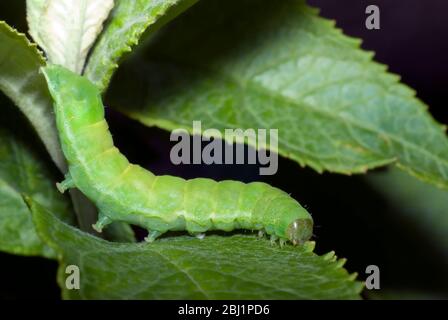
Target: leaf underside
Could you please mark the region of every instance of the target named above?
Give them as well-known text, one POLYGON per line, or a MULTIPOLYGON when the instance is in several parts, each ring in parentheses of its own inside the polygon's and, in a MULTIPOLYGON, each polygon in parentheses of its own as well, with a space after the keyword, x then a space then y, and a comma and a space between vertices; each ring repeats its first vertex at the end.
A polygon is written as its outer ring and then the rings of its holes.
POLYGON ((34 39, 45 51, 50 62, 56 64, 62 65, 75 72, 82 73, 86 58, 97 37, 102 29, 102 24, 108 16, 114 4, 114 0, 79 0, 75 1, 69 0, 28 0, 27 5, 28 17, 30 32, 34 39))

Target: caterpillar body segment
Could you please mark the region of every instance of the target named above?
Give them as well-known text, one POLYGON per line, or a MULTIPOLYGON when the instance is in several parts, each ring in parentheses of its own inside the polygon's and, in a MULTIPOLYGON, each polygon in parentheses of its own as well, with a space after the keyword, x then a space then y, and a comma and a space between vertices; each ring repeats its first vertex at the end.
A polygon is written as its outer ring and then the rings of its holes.
POLYGON ((205 231, 214 230, 231 231, 235 229, 259 230, 283 241, 289 240, 294 244, 303 243, 312 236, 313 221, 309 213, 296 201, 283 191, 260 182, 246 184, 235 181, 224 181, 218 182, 210 179, 200 178, 188 180, 171 176, 157 176, 137 165, 130 163, 113 144, 113 140, 104 117, 104 110, 99 90, 87 79, 59 66, 51 65, 43 69, 54 104, 57 125, 63 152, 69 165, 69 171, 64 181, 57 186, 60 192, 75 186, 95 203, 99 210, 99 220, 94 226, 96 230, 100 231, 113 221, 121 221, 140 226, 149 230, 147 241, 153 241, 164 232, 187 230, 190 234, 201 236, 205 231))

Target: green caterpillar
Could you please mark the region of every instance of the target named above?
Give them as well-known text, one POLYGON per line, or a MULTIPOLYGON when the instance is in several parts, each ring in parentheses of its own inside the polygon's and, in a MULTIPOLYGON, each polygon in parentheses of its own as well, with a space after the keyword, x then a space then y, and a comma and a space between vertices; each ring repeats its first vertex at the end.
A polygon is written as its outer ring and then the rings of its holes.
POLYGON ((186 231, 193 235, 201 235, 208 230, 216 230, 231 231, 235 229, 259 230, 271 235, 271 240, 280 239, 282 244, 289 239, 294 245, 303 243, 312 236, 313 221, 309 213, 297 202, 284 192, 267 184, 258 182, 246 184, 235 181, 217 181, 201 178, 187 180, 172 176, 157 176, 137 165, 129 163, 125 156, 115 147, 104 116, 104 109, 99 90, 87 79, 60 66, 50 65, 43 69, 54 104, 57 125, 63 152, 69 164, 69 170, 64 181, 58 185, 60 192, 76 187, 97 205, 100 217, 94 227, 99 233, 107 225, 114 221, 121 221, 140 226, 149 231, 147 241, 151 242, 167 231, 186 231))

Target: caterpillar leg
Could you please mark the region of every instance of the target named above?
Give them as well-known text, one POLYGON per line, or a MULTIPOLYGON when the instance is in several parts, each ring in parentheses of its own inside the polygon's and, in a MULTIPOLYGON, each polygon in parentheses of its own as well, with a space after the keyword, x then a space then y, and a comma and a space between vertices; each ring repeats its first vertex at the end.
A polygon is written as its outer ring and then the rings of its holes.
POLYGON ((271 245, 275 245, 275 244, 278 239, 279 238, 275 235, 271 235, 270 240, 271 245))
POLYGON ((113 222, 114 221, 100 211, 99 214, 98 220, 93 226, 92 224, 93 229, 100 233, 101 233, 103 228, 113 222))
POLYGON ((266 233, 262 230, 259 230, 258 232, 258 236, 259 238, 263 238, 265 234, 266 233))
POLYGON ((157 231, 153 231, 149 230, 148 236, 144 238, 145 241, 150 243, 156 240, 159 236, 163 234, 163 232, 157 231))
POLYGON ((64 193, 67 190, 71 188, 74 188, 75 186, 74 182, 69 172, 65 175, 65 179, 62 182, 58 183, 56 183, 56 186, 60 193, 64 193))

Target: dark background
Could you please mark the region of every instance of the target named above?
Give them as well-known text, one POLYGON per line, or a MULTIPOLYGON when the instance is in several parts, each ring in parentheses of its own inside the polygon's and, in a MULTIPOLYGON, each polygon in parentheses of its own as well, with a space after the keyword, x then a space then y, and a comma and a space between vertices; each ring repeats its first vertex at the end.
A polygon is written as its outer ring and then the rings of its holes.
MULTIPOLYGON (((431 296, 448 296, 448 281, 446 277, 446 263, 442 261, 441 255, 413 221, 403 220, 380 194, 370 187, 361 176, 348 177, 339 175, 325 174, 320 175, 309 169, 300 168, 296 163, 285 159, 280 159, 278 174, 263 180, 289 192, 310 210, 316 222, 317 253, 335 250, 339 256, 349 258, 346 267, 350 272, 358 272, 361 279, 365 278, 364 270, 369 263, 380 266, 382 288, 393 290, 413 291, 427 293, 431 296)), ((441 0, 383 0, 379 1, 343 0, 308 0, 309 3, 322 8, 322 16, 337 20, 337 26, 343 29, 346 34, 363 38, 363 49, 376 51, 376 60, 389 65, 391 72, 401 75, 403 82, 416 89, 418 96, 430 106, 430 111, 439 122, 448 123, 448 110, 445 106, 448 96, 446 87, 448 70, 447 59, 448 45, 446 41, 448 34, 448 2, 441 0), (365 7, 371 4, 377 4, 381 10, 381 30, 368 31, 365 27, 365 7)), ((220 179, 235 179, 245 181, 259 180, 257 166, 173 166, 169 160, 169 133, 153 128, 147 128, 108 109, 108 119, 118 147, 133 161, 141 164, 159 174, 172 174, 190 178, 199 176, 220 179)), ((0 253, 0 298, 59 298, 59 290, 55 282, 56 263, 39 258, 21 257, 0 253)), ((24 18, 24 1, 0 1, 0 17, 23 32, 27 30, 24 18)))

